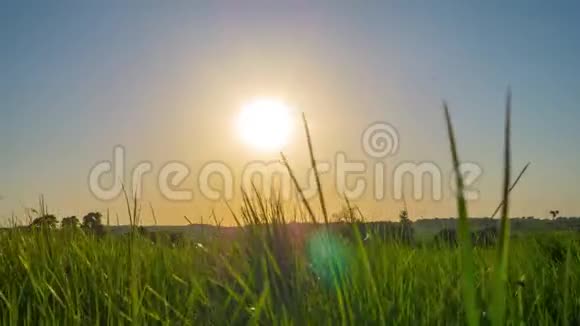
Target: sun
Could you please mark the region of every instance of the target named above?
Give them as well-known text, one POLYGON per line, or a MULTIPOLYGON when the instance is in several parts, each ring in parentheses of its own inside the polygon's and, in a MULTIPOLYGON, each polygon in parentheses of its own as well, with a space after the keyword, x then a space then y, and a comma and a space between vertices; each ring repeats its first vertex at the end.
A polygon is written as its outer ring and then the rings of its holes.
POLYGON ((282 101, 276 99, 266 98, 258 98, 242 106, 237 122, 237 126, 240 137, 247 144, 259 150, 268 151, 281 150, 288 142, 292 129, 293 121, 291 117, 289 106, 282 101))

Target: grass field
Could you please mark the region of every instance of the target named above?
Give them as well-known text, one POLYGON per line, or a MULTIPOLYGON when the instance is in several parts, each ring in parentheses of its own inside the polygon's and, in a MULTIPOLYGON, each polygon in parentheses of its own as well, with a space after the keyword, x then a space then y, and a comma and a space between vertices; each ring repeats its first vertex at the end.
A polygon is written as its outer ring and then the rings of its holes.
MULTIPOLYGON (((509 203, 511 151, 510 146, 510 98, 507 102, 503 195, 503 203, 496 244, 479 248, 472 242, 461 174, 457 173, 458 198, 457 245, 438 244, 429 239, 414 241, 408 237, 385 237, 382 233, 361 228, 361 222, 353 218, 339 230, 330 227, 323 195, 318 182, 321 215, 302 197, 302 204, 313 221, 308 231, 293 231, 284 219, 285 213, 278 202, 262 200, 257 191, 251 195, 244 193, 244 205, 239 213, 231 212, 240 226, 236 234, 212 233, 189 239, 154 238, 139 228, 138 202, 126 199, 132 230, 123 236, 66 226, 60 229, 44 226, 5 230, 0 235, 0 310, 1 324, 78 324, 171 324, 220 325, 231 324, 358 325, 391 324, 414 325, 482 324, 505 325, 541 324, 580 325, 580 233, 575 231, 510 235, 509 203)), ((445 107, 451 152, 455 170, 459 172, 459 160, 450 117, 445 107)), ((312 166, 315 162, 309 131, 304 121, 312 166)), ((293 172, 283 156, 289 173, 294 181, 293 172)))
MULTIPOLYGON (((282 229, 247 229, 235 244, 208 237, 201 242, 185 241, 176 245, 155 243, 139 235, 93 237, 80 231, 48 231, 4 232, 0 237, 0 318, 3 324, 117 324, 121 323, 198 324, 311 324, 315 325, 395 323, 400 324, 462 324, 466 322, 465 307, 461 289, 461 270, 458 249, 425 245, 409 246, 373 238, 364 241, 326 233, 322 227, 303 247, 290 247, 271 237, 282 229)), ((505 301, 506 319, 509 324, 577 324, 580 320, 580 236, 570 233, 521 236, 512 242, 505 301)), ((482 324, 487 322, 492 301, 495 249, 474 249, 477 306, 482 324)))

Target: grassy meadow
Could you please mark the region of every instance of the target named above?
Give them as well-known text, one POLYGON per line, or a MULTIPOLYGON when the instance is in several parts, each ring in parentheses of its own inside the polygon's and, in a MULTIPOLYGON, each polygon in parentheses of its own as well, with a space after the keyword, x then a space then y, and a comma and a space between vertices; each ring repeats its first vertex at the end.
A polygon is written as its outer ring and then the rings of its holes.
MULTIPOLYGON (((130 232, 121 235, 109 233, 107 229, 81 228, 69 224, 60 228, 38 226, 5 230, 0 233, 0 316, 1 324, 26 325, 48 324, 69 325, 137 324, 198 325, 254 324, 267 325, 365 325, 388 324, 415 325, 491 324, 496 325, 578 325, 580 321, 580 233, 573 231, 511 235, 509 226, 510 154, 510 111, 508 97, 503 192, 504 203, 493 243, 479 244, 472 239, 461 177, 457 178, 459 193, 457 200, 458 216, 455 241, 413 240, 412 222, 405 219, 390 229, 366 227, 361 217, 350 216, 345 223, 333 224, 328 221, 323 194, 319 193, 320 205, 302 201, 311 220, 307 227, 288 224, 280 204, 262 199, 257 192, 245 195, 243 208, 231 211, 239 226, 236 232, 223 231, 203 233, 194 238, 173 238, 163 235, 154 236, 139 227, 139 206, 136 201, 126 200, 131 223, 130 232)), ((445 107, 451 155, 456 171, 460 166, 450 117, 445 107)), ((315 161, 308 128, 305 124, 312 165, 315 161)), ((283 158, 294 181, 292 169, 283 158)))
MULTIPOLYGON (((45 230, 3 232, 0 236, 0 317, 2 324, 182 324, 297 324, 329 325, 342 324, 466 324, 465 302, 461 289, 460 249, 453 246, 437 246, 429 243, 411 246, 370 236, 366 241, 357 236, 347 237, 324 231, 324 227, 312 232, 308 242, 301 246, 286 246, 284 228, 251 226, 246 228, 235 242, 225 242, 210 235, 196 241, 153 241, 137 232, 125 236, 107 235, 98 237, 78 230, 49 231, 45 230)), ((513 240, 510 247, 510 261, 503 303, 508 324, 577 324, 580 320, 580 236, 572 233, 524 235, 513 240)), ((475 265, 473 277, 480 323, 491 323, 490 311, 493 300, 496 248, 475 248, 472 255, 475 265)))

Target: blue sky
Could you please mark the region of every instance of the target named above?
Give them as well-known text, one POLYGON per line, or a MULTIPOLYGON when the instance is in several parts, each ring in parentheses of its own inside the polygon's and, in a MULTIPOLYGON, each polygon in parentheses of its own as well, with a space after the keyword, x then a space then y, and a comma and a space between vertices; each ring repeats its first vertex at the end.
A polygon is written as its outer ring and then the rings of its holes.
MULTIPOLYGON (((432 161, 448 167, 449 157, 440 107, 442 98, 449 102, 460 140, 461 157, 482 164, 485 173, 480 186, 486 197, 474 206, 474 214, 485 214, 499 197, 503 115, 506 87, 511 84, 514 102, 514 164, 516 169, 531 161, 532 167, 515 195, 514 214, 547 216, 547 210, 560 207, 565 215, 580 215, 580 181, 577 125, 580 120, 580 4, 576 2, 519 1, 509 2, 409 1, 311 5, 305 2, 232 4, 226 2, 207 4, 146 2, 89 4, 70 1, 51 5, 39 2, 1 2, 0 7, 0 191, 0 214, 8 214, 34 202, 38 193, 44 193, 52 205, 75 214, 89 207, 101 207, 105 204, 92 200, 86 186, 88 171, 96 162, 110 158, 113 145, 122 144, 131 151, 130 161, 149 160, 157 163, 169 160, 183 160, 195 165, 207 160, 237 161, 252 158, 252 153, 239 147, 229 131, 229 122, 240 101, 256 95, 281 95, 296 103, 307 114, 313 126, 322 158, 339 149, 356 153, 361 129, 372 121, 385 120, 396 126, 402 136, 399 161, 432 161)), ((453 215, 451 202, 439 205, 427 204, 418 210, 423 215, 453 215)), ((298 155, 298 145, 288 151, 298 155)))

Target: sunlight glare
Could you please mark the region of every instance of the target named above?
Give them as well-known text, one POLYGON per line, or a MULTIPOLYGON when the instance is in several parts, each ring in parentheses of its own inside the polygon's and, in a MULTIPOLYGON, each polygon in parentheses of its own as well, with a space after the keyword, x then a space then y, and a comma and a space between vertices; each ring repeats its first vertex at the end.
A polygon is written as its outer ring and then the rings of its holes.
POLYGON ((274 99, 261 98, 252 101, 244 105, 241 110, 237 123, 238 130, 243 141, 256 149, 269 151, 280 150, 283 146, 287 144, 292 128, 292 121, 289 107, 281 101, 274 99))

